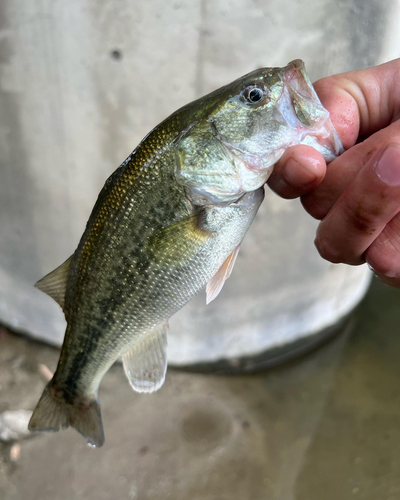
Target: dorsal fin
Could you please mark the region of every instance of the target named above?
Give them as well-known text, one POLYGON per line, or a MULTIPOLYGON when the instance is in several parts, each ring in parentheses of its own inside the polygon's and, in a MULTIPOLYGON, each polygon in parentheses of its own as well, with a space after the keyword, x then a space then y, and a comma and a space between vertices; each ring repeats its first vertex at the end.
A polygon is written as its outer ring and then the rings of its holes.
POLYGON ((164 322, 159 325, 145 338, 132 349, 123 355, 122 359, 125 373, 131 386, 136 391, 150 393, 159 389, 164 383, 167 367, 167 339, 168 323, 164 322))
POLYGON ((48 274, 36 283, 35 287, 47 294, 51 297, 64 309, 65 296, 67 284, 68 276, 72 257, 71 255, 64 263, 48 274))
POLYGON ((208 304, 217 297, 222 289, 225 282, 230 276, 232 271, 240 248, 240 243, 236 248, 227 258, 214 276, 210 280, 207 284, 206 289, 206 304, 208 304))

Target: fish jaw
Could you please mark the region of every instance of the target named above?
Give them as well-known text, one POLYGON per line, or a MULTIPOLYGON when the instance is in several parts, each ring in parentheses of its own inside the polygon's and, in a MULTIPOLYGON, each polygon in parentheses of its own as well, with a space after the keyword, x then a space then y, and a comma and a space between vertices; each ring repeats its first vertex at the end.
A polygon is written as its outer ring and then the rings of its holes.
POLYGON ((294 60, 285 67, 283 71, 283 91, 281 96, 277 103, 277 110, 285 120, 288 125, 295 130, 296 139, 294 144, 304 144, 313 147, 323 155, 326 162, 330 162, 345 151, 336 131, 331 121, 329 113, 323 106, 308 76, 303 61, 299 60, 294 60))

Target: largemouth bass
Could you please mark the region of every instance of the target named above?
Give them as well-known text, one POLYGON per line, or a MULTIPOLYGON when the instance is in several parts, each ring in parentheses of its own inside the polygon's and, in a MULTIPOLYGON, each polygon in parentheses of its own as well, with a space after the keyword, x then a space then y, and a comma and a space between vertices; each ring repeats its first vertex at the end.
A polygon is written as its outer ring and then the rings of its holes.
POLYGON ((33 431, 53 431, 72 426, 93 446, 102 446, 104 436, 97 390, 104 375, 117 358, 122 357, 125 373, 134 390, 148 393, 159 389, 164 382, 167 365, 167 331, 169 318, 206 286, 207 303, 216 297, 231 272, 241 243, 263 199, 264 185, 277 161, 289 146, 301 143, 316 147, 329 162, 343 150, 326 110, 322 106, 299 59, 284 67, 259 69, 179 109, 150 132, 106 182, 98 198, 76 251, 64 264, 38 282, 36 286, 54 298, 62 307, 68 323, 57 369, 34 410, 29 427, 33 431))

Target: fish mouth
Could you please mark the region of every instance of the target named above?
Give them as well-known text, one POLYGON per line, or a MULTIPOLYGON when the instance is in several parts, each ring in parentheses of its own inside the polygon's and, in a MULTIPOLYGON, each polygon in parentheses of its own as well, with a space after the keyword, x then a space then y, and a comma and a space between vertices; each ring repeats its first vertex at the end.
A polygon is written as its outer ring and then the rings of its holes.
POLYGON ((304 62, 300 59, 297 59, 290 62, 284 67, 282 68, 282 72, 285 76, 287 80, 290 80, 300 78, 307 79, 308 81, 308 78, 305 72, 305 66, 304 62))
MULTIPOLYGON (((297 110, 301 107, 307 114, 311 113, 309 123, 303 121, 303 125, 315 127, 316 125, 320 125, 329 120, 329 113, 323 106, 314 88, 312 83, 307 74, 304 62, 300 59, 296 59, 283 68, 282 80, 289 93, 296 116, 298 115, 297 110)), ((297 116, 302 122, 301 118, 305 118, 303 112, 303 116, 297 116)))
MULTIPOLYGON (((304 61, 297 59, 290 62, 287 66, 283 68, 281 76, 284 87, 287 91, 284 90, 281 97, 282 101, 289 98, 291 107, 293 108, 294 116, 287 122, 291 122, 295 115, 297 123, 297 132, 304 134, 300 142, 314 147, 320 151, 324 156, 326 161, 331 161, 344 151, 343 147, 330 119, 329 113, 324 107, 320 100, 306 71, 304 61)), ((290 124, 294 126, 294 122, 290 124)))
POLYGON ((304 62, 300 58, 292 61, 285 67, 284 67, 282 72, 283 76, 283 82, 285 83, 292 89, 297 93, 301 94, 302 96, 311 99, 320 105, 320 101, 308 76, 306 70, 304 62))

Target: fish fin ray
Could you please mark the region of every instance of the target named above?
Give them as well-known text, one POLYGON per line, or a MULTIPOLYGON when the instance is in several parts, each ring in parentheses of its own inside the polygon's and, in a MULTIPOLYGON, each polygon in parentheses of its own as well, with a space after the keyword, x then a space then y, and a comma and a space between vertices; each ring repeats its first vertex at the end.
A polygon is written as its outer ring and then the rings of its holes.
POLYGON ((83 435, 89 444, 99 447, 104 443, 104 433, 99 402, 95 398, 73 404, 69 404, 59 399, 55 398, 52 394, 53 383, 50 382, 45 388, 41 397, 33 413, 29 423, 28 428, 31 432, 44 431, 55 432, 59 430, 70 426, 74 428, 82 435, 83 435))
POLYGON ((208 304, 216 298, 222 289, 225 282, 230 276, 232 272, 236 259, 240 249, 240 243, 231 254, 227 258, 214 276, 208 281, 206 288, 206 304, 208 304))
POLYGON ((34 286, 51 297, 63 308, 64 308, 65 297, 68 277, 69 273, 72 256, 71 256, 61 265, 41 279, 34 286))
POLYGON ((143 340, 132 349, 123 355, 122 359, 125 373, 131 386, 135 391, 145 393, 151 393, 158 390, 164 384, 167 367, 167 339, 168 323, 164 322, 158 326, 143 340))
POLYGON ((149 238, 148 243, 150 251, 156 261, 181 261, 189 257, 198 250, 210 236, 211 232, 204 228, 203 218, 205 214, 203 210, 197 214, 186 218, 167 227, 162 229, 158 232, 149 238), (183 246, 182 241, 186 242, 183 246))

